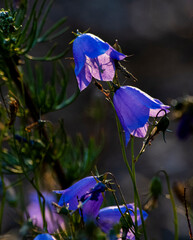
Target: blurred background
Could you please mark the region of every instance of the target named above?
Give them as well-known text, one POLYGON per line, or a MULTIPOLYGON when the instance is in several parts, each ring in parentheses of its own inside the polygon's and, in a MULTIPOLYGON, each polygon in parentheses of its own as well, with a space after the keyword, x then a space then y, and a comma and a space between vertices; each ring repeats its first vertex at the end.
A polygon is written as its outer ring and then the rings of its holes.
MULTIPOLYGON (((171 104, 171 100, 188 95, 193 94, 193 19, 193 2, 189 0, 178 0, 174 1, 160 0, 106 0, 90 1, 86 0, 78 1, 73 0, 71 1, 56 1, 50 21, 54 22, 61 16, 68 16, 67 25, 70 27, 69 32, 69 39, 62 39, 61 45, 71 41, 74 36, 70 32, 79 29, 82 33, 89 28, 89 32, 93 33, 109 43, 112 46, 117 38, 124 54, 130 55, 123 64, 138 79, 137 83, 127 79, 120 75, 122 83, 138 87, 152 96, 161 100, 166 104, 171 104)), ((127 170, 124 164, 121 153, 113 112, 110 105, 104 98, 103 94, 99 92, 92 83, 88 88, 79 95, 78 100, 63 112, 59 113, 64 119, 68 130, 70 134, 81 132, 86 140, 90 135, 100 136, 102 128, 104 136, 104 147, 97 164, 100 174, 108 171, 112 172, 117 179, 123 191, 128 202, 133 202, 133 191, 127 170), (101 119, 94 118, 92 114, 99 106, 101 110, 101 119)), ((166 132, 166 144, 161 134, 157 137, 147 149, 136 164, 137 182, 141 198, 143 205, 147 200, 147 196, 150 180, 161 169, 165 170, 169 175, 171 184, 185 181, 193 176, 193 161, 192 157, 193 151, 192 147, 193 141, 192 137, 181 141, 176 134, 179 122, 173 120, 173 115, 169 114, 171 120, 169 128, 172 132, 166 132)), ((168 192, 164 176, 160 175, 163 185, 163 195, 158 202, 158 207, 151 212, 147 221, 148 235, 150 240, 174 239, 174 234, 173 215, 170 201, 165 196, 168 192)), ((184 205, 176 199, 176 203, 178 208, 180 233, 180 239, 188 239, 188 229, 186 219, 184 212, 184 205)), ((136 155, 142 144, 142 139, 135 139, 136 155)), ((72 75, 72 82, 76 82, 74 75, 72 75)), ((130 146, 128 146, 128 154, 130 154, 130 146)), ((190 194, 192 199, 193 194, 190 194)))
MULTIPOLYGON (((76 32, 77 28, 81 32, 88 30, 112 45, 118 40, 124 54, 129 56, 122 64, 138 79, 137 83, 120 75, 120 81, 125 84, 138 87, 152 96, 159 99, 166 104, 171 104, 173 99, 193 94, 193 1, 187 0, 112 0, 83 1, 75 0, 68 1, 60 0, 55 0, 51 13, 47 22, 47 27, 66 15, 69 29, 65 35, 59 39, 59 46, 63 49, 67 47, 69 42, 74 38, 72 31, 76 32)), ((88 88, 83 91, 75 102, 64 110, 55 115, 51 114, 45 117, 54 123, 60 118, 64 119, 65 126, 68 134, 75 137, 78 132, 82 134, 86 142, 93 135, 103 146, 97 165, 100 174, 109 171, 113 173, 121 187, 128 202, 133 202, 133 190, 129 175, 123 161, 119 142, 113 110, 103 94, 91 83, 88 88)), ((162 133, 157 137, 147 149, 136 164, 136 177, 141 199, 143 206, 147 202, 149 186, 152 177, 160 170, 164 170, 169 174, 171 186, 176 182, 183 182, 193 177, 193 150, 192 146, 193 142, 192 136, 181 141, 176 134, 179 122, 174 120, 172 112, 169 116, 171 121, 169 128, 171 132, 166 132, 166 144, 163 140, 162 133)), ((163 185, 163 193, 158 202, 158 207, 151 211, 149 217, 146 222, 149 240, 174 239, 173 213, 171 203, 167 196, 168 192, 164 175, 160 175, 163 185)), ((180 239, 188 239, 188 228, 183 205, 176 197, 176 202, 178 210, 180 239)), ((76 86, 75 74, 71 71, 69 95, 76 86)), ((135 139, 135 154, 137 155, 143 143, 143 139, 135 139)), ((39 55, 44 50, 40 47, 33 50, 33 55, 39 55)), ((72 57, 72 45, 69 45, 68 57, 72 57)), ((66 64, 70 66, 73 62, 66 58, 66 64)), ((130 153, 130 144, 127 148, 128 156, 130 153)), ((192 199, 191 186, 188 190, 192 199)))

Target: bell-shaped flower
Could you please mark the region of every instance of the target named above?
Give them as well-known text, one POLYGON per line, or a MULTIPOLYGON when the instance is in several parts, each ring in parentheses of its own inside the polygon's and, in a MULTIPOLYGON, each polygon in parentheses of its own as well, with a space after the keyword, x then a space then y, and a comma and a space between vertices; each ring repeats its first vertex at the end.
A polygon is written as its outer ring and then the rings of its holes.
POLYGON ((53 236, 47 233, 42 233, 44 234, 40 234, 35 237, 34 240, 56 240, 53 236))
POLYGON ((84 90, 90 83, 93 77, 98 80, 105 81, 112 81, 114 77, 115 73, 115 67, 114 60, 122 60, 127 56, 117 51, 106 42, 94 35, 89 33, 84 33, 86 34, 81 34, 74 40, 73 45, 73 53, 75 64, 75 73, 80 91, 84 90))
POLYGON ((104 192, 106 189, 105 185, 101 182, 97 183, 94 177, 93 176, 89 176, 89 177, 84 178, 74 184, 70 187, 64 190, 54 191, 54 192, 58 194, 62 194, 62 195, 58 203, 59 206, 65 206, 70 210, 74 211, 78 209, 79 208, 81 208, 80 214, 83 215, 83 218, 85 222, 90 219, 95 219, 98 214, 101 205, 103 201, 103 197, 102 192, 104 192))
MULTIPOLYGON (((56 201, 56 197, 52 194, 47 192, 42 192, 43 195, 45 199, 45 217, 47 224, 47 229, 49 233, 53 233, 57 231, 57 229, 65 229, 65 225, 64 220, 58 213, 56 213, 55 209, 52 205, 52 201, 56 201)), ((37 193, 33 191, 34 192, 31 192, 29 199, 29 203, 27 206, 27 211, 29 216, 32 220, 34 225, 35 225, 41 229, 43 229, 43 220, 39 202, 39 199, 37 193)))
MULTIPOLYGON (((119 224, 121 217, 122 216, 119 210, 120 207, 120 209, 123 215, 129 208, 129 212, 133 223, 135 223, 134 206, 134 205, 132 202, 131 204, 127 204, 127 209, 125 205, 119 206, 119 208, 117 206, 113 206, 102 208, 99 212, 98 216, 97 217, 97 223, 101 230, 106 233, 110 240, 115 240, 122 239, 121 234, 122 236, 122 230, 119 235, 120 236, 111 235, 110 233, 112 229, 113 229, 115 225, 119 224)), ((133 240, 135 239, 135 235, 134 234, 130 229, 127 233, 127 240, 133 240)), ((137 220, 138 226, 140 226, 142 222, 141 223, 141 218, 139 209, 137 207, 137 220)), ((142 211, 143 215, 143 218, 145 221, 148 215, 143 209, 142 211)))
POLYGON ((153 98, 146 93, 137 88, 130 86, 123 86, 116 89, 113 97, 113 101, 116 112, 122 126, 125 132, 126 144, 127 145, 130 138, 130 134, 136 137, 140 137, 141 138, 145 137, 149 126, 148 121, 149 117, 160 117, 169 111, 170 106, 165 105, 159 100, 153 98))

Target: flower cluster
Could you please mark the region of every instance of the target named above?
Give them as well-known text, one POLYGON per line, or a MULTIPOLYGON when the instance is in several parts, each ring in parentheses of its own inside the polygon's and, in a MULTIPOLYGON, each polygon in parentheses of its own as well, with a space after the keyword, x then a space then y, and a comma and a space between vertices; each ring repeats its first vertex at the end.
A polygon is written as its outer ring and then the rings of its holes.
MULTIPOLYGON (((120 53, 113 48, 107 43, 101 39, 94 35, 89 33, 81 34, 74 40, 73 46, 73 50, 75 65, 75 72, 79 88, 81 91, 87 87, 91 81, 93 76, 96 80, 104 81, 113 81, 115 73, 115 61, 123 60, 127 55, 120 53)), ((125 132, 126 146, 129 141, 131 135, 136 137, 145 138, 148 128, 148 121, 149 117, 156 117, 157 115, 162 116, 169 111, 169 106, 165 105, 159 100, 153 98, 146 93, 137 88, 130 86, 124 86, 120 87, 116 87, 114 90, 113 103, 118 117, 125 132)))
MULTIPOLYGON (((129 213, 134 223, 135 220, 134 209, 134 204, 128 204, 126 209, 126 206, 120 206, 120 209, 116 206, 107 207, 100 209, 103 201, 103 197, 102 193, 107 189, 106 186, 95 177, 90 176, 80 180, 70 187, 64 190, 58 191, 55 190, 54 192, 61 195, 58 205, 62 207, 64 206, 70 210, 74 211, 79 209, 79 212, 85 223, 89 221, 95 221, 96 225, 100 227, 102 231, 109 235, 114 226, 119 223, 121 216, 120 210, 124 214, 129 208, 129 213)), ((138 208, 137 211, 137 217, 138 225, 141 226, 141 218, 140 213, 138 208)), ((134 239, 134 234, 128 229, 127 239, 134 239)), ((143 215, 144 221, 147 217, 147 213, 143 210, 143 215)))

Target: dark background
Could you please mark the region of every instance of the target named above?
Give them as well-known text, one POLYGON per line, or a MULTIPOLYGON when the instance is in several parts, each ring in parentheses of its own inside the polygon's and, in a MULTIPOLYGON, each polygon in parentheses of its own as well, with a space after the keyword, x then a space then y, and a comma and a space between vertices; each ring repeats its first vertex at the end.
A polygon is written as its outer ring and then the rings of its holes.
MULTIPOLYGON (((124 66, 137 77, 138 81, 136 83, 121 76, 121 82, 138 87, 152 96, 158 98, 166 104, 170 104, 171 99, 180 97, 189 94, 193 94, 193 17, 193 2, 188 0, 177 0, 173 1, 169 0, 130 0, 66 1, 55 1, 50 22, 55 22, 59 17, 68 16, 67 24, 70 28, 68 33, 60 43, 62 48, 75 37, 71 32, 78 29, 82 32, 90 28, 89 32, 97 35, 112 46, 117 38, 124 54, 133 55, 125 60, 124 66)), ((69 134, 74 135, 78 132, 83 134, 85 141, 91 136, 99 137, 102 129, 105 136, 105 141, 104 148, 98 160, 98 167, 100 174, 110 170, 115 176, 120 184, 128 202, 133 202, 133 191, 128 172, 124 164, 121 153, 113 112, 110 105, 104 98, 103 94, 98 91, 92 83, 88 88, 82 92, 76 101, 70 106, 63 111, 59 112, 60 116, 64 118, 67 130, 69 134), (90 113, 92 108, 99 106, 104 116, 100 122, 92 118, 90 113)), ((141 157, 136 165, 137 178, 137 182, 143 205, 147 200, 147 196, 150 179, 161 169, 166 170, 170 177, 171 185, 177 181, 183 181, 189 178, 193 175, 192 169, 193 165, 192 160, 192 137, 185 141, 180 141, 176 135, 176 130, 178 122, 171 121, 170 126, 171 133, 166 133, 166 139, 167 143, 164 143, 162 136, 158 136, 152 144, 141 157)), ((174 239, 174 231, 172 207, 170 202, 166 195, 168 192, 164 177, 160 174, 163 184, 163 195, 159 200, 158 208, 151 212, 147 221, 148 236, 150 240, 174 239)), ((178 210, 180 239, 188 239, 188 229, 184 211, 184 206, 176 199, 178 210)), ((143 140, 135 139, 136 155, 139 150, 143 140)), ((75 77, 72 73, 71 81, 72 87, 76 81, 75 77)), ((52 120, 57 121, 58 116, 55 115, 52 120)), ((128 154, 130 154, 130 144, 128 147, 128 154)))
MULTIPOLYGON (((135 82, 120 75, 122 83, 138 87, 152 96, 161 100, 166 104, 170 104, 171 100, 188 94, 193 94, 193 14, 193 1, 189 0, 102 0, 81 0, 73 0, 69 1, 55 0, 47 25, 48 27, 62 17, 67 16, 67 25, 69 29, 67 33, 59 39, 59 47, 63 50, 74 37, 71 32, 77 29, 83 32, 90 28, 89 32, 98 36, 112 45, 117 38, 124 54, 131 55, 123 64, 139 80, 135 82)), ((105 99, 103 94, 91 83, 88 88, 84 90, 73 104, 61 111, 45 117, 55 123, 60 118, 64 119, 65 126, 68 134, 74 137, 79 131, 87 142, 90 136, 94 136, 100 141, 102 132, 104 135, 104 148, 98 160, 98 169, 100 173, 109 171, 114 174, 121 187, 128 202, 133 202, 133 190, 129 175, 122 158, 113 111, 110 105, 105 99), (100 108, 101 119, 92 118, 92 110, 100 108)), ((170 177, 171 185, 177 181, 184 181, 193 175, 192 150, 193 141, 192 137, 185 141, 180 141, 176 135, 177 122, 171 121, 169 129, 173 131, 166 134, 166 144, 160 134, 136 163, 136 175, 139 192, 143 205, 147 200, 147 196, 150 180, 159 170, 164 169, 170 177)), ((164 177, 160 174, 163 184, 163 194, 160 198, 158 207, 151 212, 146 222, 149 240, 174 239, 174 231, 172 207, 167 195, 168 191, 164 177)), ((176 199, 178 210, 180 239, 188 239, 188 229, 183 205, 176 199)), ((70 82, 69 93, 76 87, 76 78, 72 71, 70 82)), ((142 139, 135 139, 136 155, 142 143, 142 139)), ((41 46, 33 51, 33 55, 40 55, 41 46)), ((72 57, 71 44, 68 55, 72 57)), ((66 59, 66 65, 70 65, 70 61, 66 59)), ((128 145, 128 156, 130 153, 130 145, 128 145)))

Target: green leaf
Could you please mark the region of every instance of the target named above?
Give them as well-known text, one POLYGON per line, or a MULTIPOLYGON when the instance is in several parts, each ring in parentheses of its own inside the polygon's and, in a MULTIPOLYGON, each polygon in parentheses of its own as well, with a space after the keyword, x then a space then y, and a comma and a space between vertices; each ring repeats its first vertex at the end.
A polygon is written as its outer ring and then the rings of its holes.
POLYGON ((61 19, 53 25, 50 29, 45 32, 43 36, 38 38, 37 42, 42 42, 46 41, 51 40, 63 34, 68 28, 65 28, 63 29, 59 32, 52 36, 53 37, 48 38, 48 36, 58 29, 61 25, 63 25, 64 22, 66 22, 66 17, 65 17, 61 19))
POLYGON ((49 56, 50 52, 50 50, 45 56, 41 57, 35 57, 28 54, 25 54, 25 57, 31 60, 38 61, 55 61, 60 59, 64 57, 66 54, 68 50, 67 48, 66 50, 65 50, 57 55, 53 56, 49 56))

